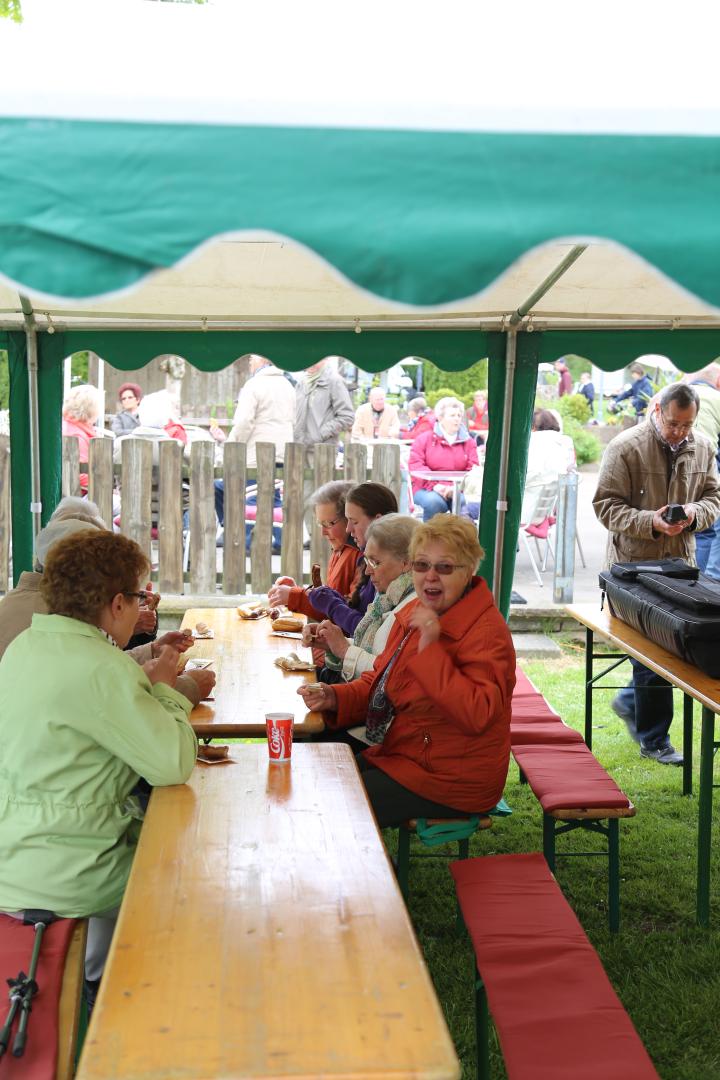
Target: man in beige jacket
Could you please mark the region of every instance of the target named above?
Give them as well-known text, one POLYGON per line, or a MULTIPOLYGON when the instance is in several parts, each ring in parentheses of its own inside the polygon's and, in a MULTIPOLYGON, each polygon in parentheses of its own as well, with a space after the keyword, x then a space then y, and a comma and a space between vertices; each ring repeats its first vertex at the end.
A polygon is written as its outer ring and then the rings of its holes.
MULTIPOLYGON (((593 504, 597 518, 609 532, 607 563, 679 557, 695 563, 695 531, 705 529, 720 516, 720 492, 714 445, 693 427, 700 403, 695 388, 679 383, 666 388, 644 422, 618 435, 608 446, 603 459, 593 504), (670 503, 683 505, 686 517, 682 523, 669 524, 662 516, 670 503)), ((683 758, 670 744, 669 731, 673 714, 672 688, 670 684, 633 659, 633 683, 618 694, 611 705, 640 744, 641 755, 663 764, 682 765, 683 758)))
POLYGON ((371 388, 368 397, 368 402, 362 405, 357 409, 351 434, 353 439, 359 439, 398 438, 400 429, 399 414, 396 406, 386 403, 385 390, 380 386, 371 388))

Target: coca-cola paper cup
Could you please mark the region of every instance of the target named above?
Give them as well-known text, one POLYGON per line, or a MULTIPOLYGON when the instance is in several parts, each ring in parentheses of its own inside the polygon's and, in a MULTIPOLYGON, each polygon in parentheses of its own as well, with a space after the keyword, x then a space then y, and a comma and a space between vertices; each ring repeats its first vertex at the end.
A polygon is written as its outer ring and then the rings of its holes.
POLYGON ((278 713, 265 713, 269 757, 270 763, 276 763, 281 764, 289 762, 291 758, 294 718, 293 714, 278 712, 278 713))

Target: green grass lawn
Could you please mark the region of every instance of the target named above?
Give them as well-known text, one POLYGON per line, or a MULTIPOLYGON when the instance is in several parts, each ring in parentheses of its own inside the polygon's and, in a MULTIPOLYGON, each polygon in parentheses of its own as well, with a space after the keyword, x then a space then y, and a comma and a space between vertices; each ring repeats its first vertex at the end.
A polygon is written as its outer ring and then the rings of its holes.
MULTIPOLYGON (((682 770, 645 761, 609 707, 612 691, 594 696, 593 751, 635 805, 637 817, 620 822, 621 878, 621 930, 611 935, 607 927, 607 858, 558 860, 557 879, 600 956, 611 981, 629 1013, 663 1080, 720 1080, 720 861, 718 857, 719 797, 716 791, 711 900, 711 931, 703 931, 695 926, 695 894, 699 741, 699 705, 696 710, 694 795, 682 797, 682 770)), ((453 883, 443 861, 426 857, 426 849, 413 842, 421 857, 411 860, 410 912, 467 1078, 475 1076, 475 1064, 472 950, 466 937, 456 935, 453 883)), ((509 818, 495 820, 492 829, 473 837, 471 855, 543 850, 541 809, 528 787, 519 785, 517 768, 512 761, 505 795, 514 812, 509 818)), ((561 660, 523 662, 524 670, 568 724, 583 731, 584 669, 582 649, 567 644, 561 660)), ((557 852, 602 845, 602 838, 579 831, 557 840, 557 852)), ((682 747, 682 700, 678 693, 671 737, 676 746, 682 747)), ((506 1076, 497 1046, 493 1060, 493 1077, 506 1076)), ((394 849, 394 832, 385 834, 389 849, 394 849)), ((617 671, 607 681, 614 684, 623 680, 617 671)))

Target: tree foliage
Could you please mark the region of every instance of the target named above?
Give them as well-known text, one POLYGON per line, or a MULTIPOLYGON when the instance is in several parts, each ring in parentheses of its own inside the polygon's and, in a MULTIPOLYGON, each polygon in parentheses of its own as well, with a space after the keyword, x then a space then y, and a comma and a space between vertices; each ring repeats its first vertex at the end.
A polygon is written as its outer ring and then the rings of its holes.
POLYGON ((22 17, 21 4, 20 0, 0 0, 0 17, 9 18, 16 22, 22 22, 22 17))
POLYGON ((423 379, 426 396, 442 389, 443 393, 437 394, 435 399, 450 394, 464 401, 466 405, 472 404, 472 394, 479 389, 487 389, 488 377, 488 360, 484 359, 461 371, 451 372, 441 370, 428 360, 423 360, 423 379))
POLYGON ((4 410, 9 408, 9 378, 8 355, 5 350, 0 350, 0 410, 4 410))

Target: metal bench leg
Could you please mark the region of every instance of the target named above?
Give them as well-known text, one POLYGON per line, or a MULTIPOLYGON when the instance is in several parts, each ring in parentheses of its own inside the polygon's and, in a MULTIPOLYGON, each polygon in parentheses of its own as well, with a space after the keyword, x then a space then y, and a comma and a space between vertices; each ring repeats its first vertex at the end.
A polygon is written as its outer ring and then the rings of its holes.
POLYGON ((620 923, 620 876, 619 853, 619 818, 609 818, 608 823, 608 830, 609 890, 608 898, 609 906, 609 928, 611 932, 618 932, 620 923))
POLYGON ((693 743, 693 711, 694 701, 689 695, 683 694, 683 784, 682 789, 683 795, 692 795, 693 743))
MULTIPOLYGON (((458 856, 459 860, 466 860, 469 856, 469 838, 466 838, 458 840, 458 856)), ((456 900, 457 913, 456 918, 456 933, 461 934, 464 928, 464 922, 460 905, 459 900, 456 900)))
POLYGON ((476 1034, 477 1074, 478 1080, 490 1080, 489 1016, 488 1011, 487 998, 483 982, 476 967, 475 995, 476 1013, 476 1034))
POLYGON ((410 848, 410 830, 404 825, 399 825, 398 831, 397 872, 397 879, 403 897, 407 903, 409 892, 409 870, 410 848))
POLYGON ((555 848, 555 819, 547 814, 543 814, 543 853, 550 870, 554 875, 556 869, 555 848))

